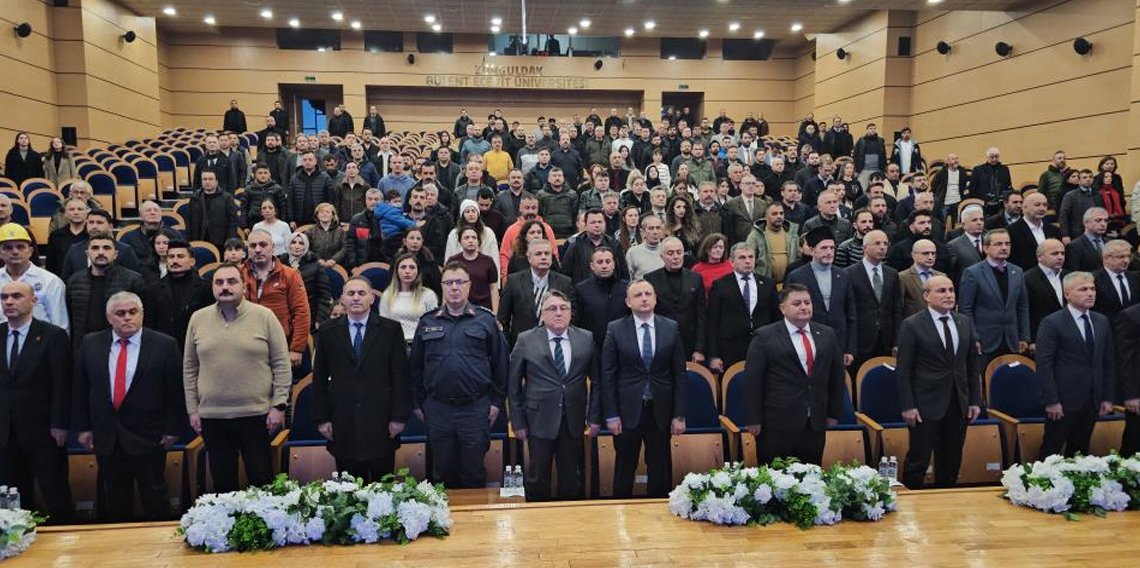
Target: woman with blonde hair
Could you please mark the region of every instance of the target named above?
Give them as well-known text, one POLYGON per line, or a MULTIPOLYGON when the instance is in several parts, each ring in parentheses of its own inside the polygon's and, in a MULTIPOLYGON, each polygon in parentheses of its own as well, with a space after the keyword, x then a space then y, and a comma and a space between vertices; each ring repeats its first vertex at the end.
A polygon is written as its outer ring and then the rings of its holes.
POLYGON ((310 250, 318 256, 321 267, 331 267, 343 262, 346 253, 345 244, 345 232, 338 219, 336 208, 331 203, 321 203, 315 207, 315 217, 317 222, 306 230, 310 243, 310 250))
POLYGON ((400 322, 407 348, 410 348, 419 320, 425 313, 439 306, 438 296, 430 289, 424 286, 419 261, 415 253, 403 253, 394 262, 395 277, 391 279, 379 303, 379 315, 400 322))

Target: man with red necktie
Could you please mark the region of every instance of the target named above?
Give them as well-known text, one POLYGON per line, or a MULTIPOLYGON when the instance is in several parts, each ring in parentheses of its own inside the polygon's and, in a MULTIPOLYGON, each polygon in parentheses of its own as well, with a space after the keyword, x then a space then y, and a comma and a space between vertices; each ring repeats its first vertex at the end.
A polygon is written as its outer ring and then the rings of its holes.
POLYGON ((744 391, 747 431, 756 437, 760 463, 769 463, 777 457, 794 457, 805 463, 821 464, 824 451, 827 427, 837 424, 844 407, 845 373, 842 350, 833 330, 824 324, 812 323, 812 294, 806 286, 789 282, 782 290, 780 300, 781 320, 760 328, 755 333, 749 347, 746 361, 744 391))
POLYGON ((76 428, 79 444, 96 452, 106 505, 102 516, 111 521, 132 521, 136 483, 147 520, 159 520, 171 517, 169 491, 164 476, 166 453, 188 425, 182 376, 181 353, 174 339, 162 333, 143 329, 143 304, 136 294, 119 291, 108 300, 105 313, 111 329, 89 334, 84 338, 76 356, 74 379, 76 428))

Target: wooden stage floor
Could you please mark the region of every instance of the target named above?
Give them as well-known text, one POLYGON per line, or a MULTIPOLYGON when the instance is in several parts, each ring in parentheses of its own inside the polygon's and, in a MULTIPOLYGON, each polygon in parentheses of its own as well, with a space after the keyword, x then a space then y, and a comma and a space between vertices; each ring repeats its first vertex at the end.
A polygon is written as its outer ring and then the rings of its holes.
POLYGON ((176 524, 79 526, 41 529, 37 542, 25 554, 5 562, 5 568, 64 566, 71 568, 248 566, 253 567, 330 568, 392 566, 459 568, 514 566, 537 567, 700 566, 881 566, 963 567, 992 566, 1134 568, 1140 561, 1140 512, 1113 513, 1106 520, 1088 516, 1077 522, 1013 506, 999 498, 1000 489, 988 488, 901 493, 899 511, 878 523, 849 522, 802 531, 786 524, 758 528, 720 527, 673 518, 663 500, 601 501, 544 504, 498 503, 487 494, 456 492, 453 498, 454 533, 446 539, 425 538, 406 546, 392 544, 339 547, 308 546, 258 553, 209 555, 191 550, 173 535, 176 524))

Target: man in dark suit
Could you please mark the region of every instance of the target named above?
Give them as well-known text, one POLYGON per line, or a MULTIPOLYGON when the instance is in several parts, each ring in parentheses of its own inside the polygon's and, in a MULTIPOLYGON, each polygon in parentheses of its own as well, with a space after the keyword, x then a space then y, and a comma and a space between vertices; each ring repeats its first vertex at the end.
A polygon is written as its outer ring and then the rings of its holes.
POLYGON ((512 426, 516 437, 527 444, 529 458, 526 468, 526 496, 528 501, 550 500, 552 462, 557 461, 557 499, 564 500, 579 498, 582 492, 583 432, 588 422, 591 435, 598 433, 602 421, 600 403, 601 391, 595 383, 592 389, 587 389, 587 382, 599 379, 599 362, 591 332, 571 325, 571 304, 568 296, 555 289, 544 294, 542 305, 542 326, 522 333, 511 353, 508 378, 512 426))
POLYGON ((194 312, 213 303, 213 297, 210 285, 198 275, 190 246, 186 241, 170 241, 166 259, 167 274, 147 289, 145 317, 147 327, 173 337, 181 350, 185 343, 185 337, 190 317, 194 312))
POLYGON ((1087 454, 1096 419, 1113 411, 1114 383, 1116 362, 1109 318, 1092 310, 1097 292, 1092 276, 1086 272, 1075 272, 1065 276, 1064 285, 1067 308, 1044 318, 1039 329, 1036 357, 1038 384, 1046 418, 1044 435, 1038 456, 1039 461, 1054 454, 1074 455, 1078 453, 1087 454))
POLYGON ((591 254, 590 268, 592 276, 575 285, 576 308, 573 312, 572 321, 574 326, 586 329, 592 333, 596 347, 600 350, 604 341, 608 324, 630 314, 629 309, 626 303, 626 293, 629 282, 615 273, 619 257, 614 250, 607 247, 598 247, 591 254))
POLYGON ((848 274, 833 266, 835 250, 835 240, 829 228, 821 227, 811 231, 807 236, 807 244, 812 250, 812 261, 806 265, 796 269, 788 275, 787 282, 803 285, 811 292, 813 321, 832 327, 843 354, 843 366, 850 365, 854 360, 856 350, 856 309, 854 291, 848 274))
POLYGON ((73 507, 68 478, 68 460, 66 446, 71 416, 71 350, 67 333, 61 328, 33 318, 32 312, 36 302, 35 292, 28 283, 17 281, 6 284, 0 291, 0 299, 6 320, 0 327, 5 339, 3 355, 0 359, 0 483, 19 488, 24 509, 35 510, 35 483, 41 488, 52 521, 65 524, 73 517, 73 507))
POLYGON ((924 239, 930 240, 936 249, 936 256, 934 260, 934 268, 939 271, 948 274, 952 273, 953 259, 949 248, 939 239, 943 238, 934 232, 932 223, 933 219, 931 211, 920 210, 912 212, 908 217, 905 229, 900 226, 898 237, 888 253, 886 263, 898 271, 902 271, 908 268, 914 260, 911 255, 914 243, 924 239))
POLYGON ((510 274, 499 303, 497 317, 512 347, 519 333, 539 326, 539 304, 543 293, 549 290, 558 290, 574 298, 573 285, 570 277, 550 269, 553 261, 552 245, 549 241, 542 239, 528 243, 527 256, 529 268, 510 274))
POLYGON ((962 211, 960 216, 963 233, 946 243, 954 259, 952 277, 953 282, 960 282, 962 272, 967 268, 982 261, 985 257, 982 242, 984 231, 984 211, 980 205, 968 205, 962 211))
POLYGON ((1094 206, 1087 209, 1083 216, 1084 233, 1078 237, 1070 241, 1066 247, 1065 266, 1066 270, 1092 272, 1102 267, 1102 253, 1105 242, 1104 236, 1108 226, 1108 212, 1102 207, 1094 206))
POLYGON ((1025 283, 1029 305, 1031 351, 1035 349, 1034 345, 1041 321, 1048 315, 1061 309, 1064 305, 1064 298, 1062 280, 1069 273, 1062 268, 1066 258, 1066 248, 1058 239, 1048 239, 1038 246, 1037 254, 1038 264, 1025 272, 1025 283))
POLYGON ((1005 228, 1022 217, 1023 197, 1019 192, 1014 191, 1010 191, 1003 196, 1003 210, 996 213, 986 219, 985 228, 987 231, 992 229, 1001 228, 1005 228))
POLYGON ((1094 281, 1096 285, 1096 300, 1093 310, 1114 320, 1116 315, 1121 311, 1137 303, 1140 292, 1140 276, 1127 270, 1131 257, 1131 245, 1125 240, 1112 240, 1105 245, 1103 256, 1103 267, 1093 272, 1094 281))
POLYGON ((115 522, 129 521, 133 515, 136 483, 147 520, 161 520, 171 517, 169 489, 165 479, 166 452, 176 442, 188 423, 182 377, 181 352, 174 339, 162 333, 143 329, 144 311, 142 300, 132 292, 118 292, 106 304, 106 317, 112 329, 87 334, 76 353, 74 380, 75 425, 80 445, 96 453, 108 520, 115 522))
POLYGON ((935 487, 951 487, 957 483, 967 426, 979 416, 982 402, 980 376, 974 327, 969 318, 954 312, 955 298, 953 282, 945 276, 934 276, 925 283, 923 294, 929 308, 908 318, 902 324, 899 335, 897 374, 900 406, 909 431, 909 447, 902 476, 903 482, 910 489, 921 489, 933 451, 935 458, 935 487))
POLYGON ((986 260, 966 269, 963 274, 959 294, 959 311, 973 321, 981 343, 982 352, 981 369, 985 369, 991 360, 1000 355, 1026 352, 1030 338, 1029 327, 1028 300, 1022 269, 1008 261, 1010 246, 1010 237, 1007 229, 994 229, 986 233, 983 243, 987 256, 986 260))
POLYGON ((1113 328, 1113 333, 1118 363, 1116 378, 1118 399, 1123 402, 1125 409, 1125 427, 1120 447, 1120 455, 1130 456, 1140 452, 1140 373, 1135 371, 1140 368, 1140 306, 1135 305, 1118 313, 1113 328))
POLYGON ((312 379, 314 415, 319 431, 328 441, 328 450, 335 456, 337 471, 346 471, 369 482, 377 481, 394 470, 395 453, 411 407, 411 377, 400 324, 371 312, 374 297, 369 280, 355 275, 345 283, 340 301, 345 308, 345 316, 325 322, 316 337, 312 379))
POLYGON ((1060 229, 1044 221, 1048 206, 1047 196, 1038 192, 1033 192, 1024 197, 1024 214, 1021 218, 1007 226, 1011 245, 1009 261, 1024 270, 1032 268, 1036 263, 1036 250, 1038 245, 1046 239, 1061 239, 1060 229))
POLYGON ((890 355, 896 344, 897 331, 902 320, 903 300, 898 272, 883 263, 888 251, 889 241, 885 231, 873 230, 863 237, 863 259, 845 269, 852 285, 855 301, 854 305, 857 335, 856 357, 852 368, 854 372, 866 361, 874 357, 890 355))
POLYGON ((757 329, 779 318, 778 306, 779 302, 774 281, 755 272, 755 252, 747 243, 737 243, 729 250, 733 272, 716 280, 709 291, 708 310, 708 347, 709 367, 718 373, 745 359, 752 334, 757 329))
POLYGON ((705 290, 701 276, 683 266, 685 258, 683 244, 675 237, 667 237, 661 243, 660 248, 664 266, 645 275, 645 280, 653 286, 656 296, 656 314, 673 320, 679 324, 682 344, 686 360, 701 362, 705 361, 706 325, 707 315, 705 290))
POLYGON ((686 428, 684 388, 685 372, 685 352, 678 323, 654 313, 657 297, 652 285, 643 280, 630 283, 626 300, 633 314, 609 324, 601 358, 600 380, 602 407, 607 429, 614 435, 616 455, 614 478, 614 497, 631 497, 641 446, 645 443, 645 458, 648 474, 648 496, 664 497, 672 486, 670 436, 683 434, 686 428))
POLYGON ((812 324, 814 296, 804 285, 789 282, 782 290, 780 304, 783 318, 756 331, 748 350, 744 388, 747 431, 756 437, 760 463, 769 463, 777 457, 796 457, 803 463, 821 464, 826 440, 826 428, 838 423, 844 408, 845 375, 843 350, 830 326, 812 324))

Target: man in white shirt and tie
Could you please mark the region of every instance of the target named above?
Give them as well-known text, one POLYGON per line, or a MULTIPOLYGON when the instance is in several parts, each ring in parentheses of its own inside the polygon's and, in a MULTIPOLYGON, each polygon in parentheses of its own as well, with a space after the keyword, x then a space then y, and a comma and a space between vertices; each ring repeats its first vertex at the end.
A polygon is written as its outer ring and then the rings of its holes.
POLYGON ((169 491, 165 478, 166 453, 188 428, 180 351, 174 339, 162 333, 143 329, 144 313, 142 299, 130 292, 120 292, 111 296, 106 305, 106 317, 112 329, 86 335, 77 352, 75 362, 75 427, 80 445, 95 451, 106 505, 105 520, 119 522, 132 520, 136 483, 147 521, 171 518, 169 491))
POLYGON ((783 318, 756 331, 749 347, 744 382, 745 423, 749 434, 757 436, 758 459, 760 463, 769 463, 777 457, 794 457, 805 463, 821 464, 826 440, 826 427, 836 425, 843 412, 846 388, 842 349, 831 327, 812 324, 813 304, 811 291, 804 285, 788 282, 781 291, 780 308, 783 318), (796 358, 788 357, 789 351, 794 351, 796 358))
POLYGON ((1132 257, 1132 246, 1126 241, 1118 239, 1107 242, 1102 253, 1103 267, 1092 272, 1096 286, 1096 301, 1093 310, 1114 320, 1117 313, 1137 303, 1137 295, 1140 291, 1140 280, 1135 273, 1127 270, 1132 257))
POLYGON ((1062 281, 1068 271, 1063 268, 1066 261, 1066 248, 1059 239, 1047 239, 1037 247, 1037 266, 1025 272, 1025 283, 1029 298, 1031 351, 1035 349, 1034 344, 1041 321, 1050 314, 1064 307, 1064 298, 1062 281))

